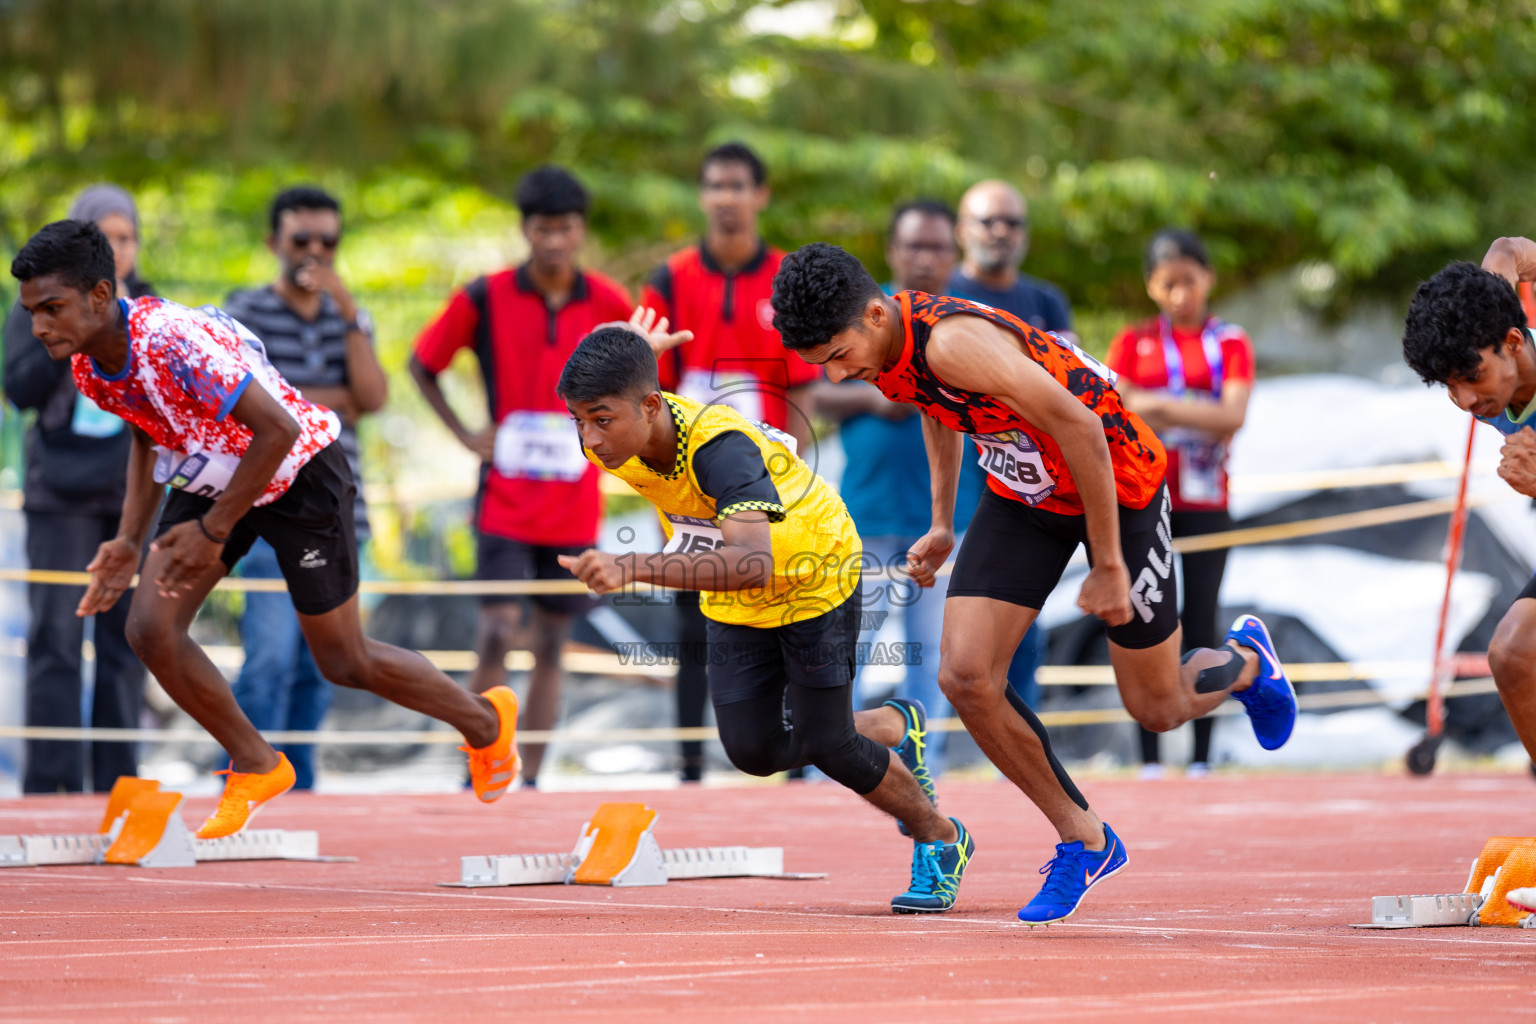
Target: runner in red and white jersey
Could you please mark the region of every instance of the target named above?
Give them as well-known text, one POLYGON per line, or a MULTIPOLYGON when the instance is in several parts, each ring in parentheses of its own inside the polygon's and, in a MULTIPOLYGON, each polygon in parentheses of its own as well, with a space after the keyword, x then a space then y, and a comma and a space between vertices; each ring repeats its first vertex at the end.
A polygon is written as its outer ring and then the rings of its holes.
POLYGON ((256 339, 223 314, 198 312, 153 298, 127 303, 116 299, 112 248, 94 223, 61 220, 43 228, 22 249, 11 265, 36 336, 56 361, 71 357, 80 392, 132 425, 134 435, 119 535, 99 547, 77 615, 103 613, 128 591, 167 485, 171 490, 141 574, 145 583, 131 597, 126 633, 135 652, 171 697, 231 753, 231 768, 217 811, 197 832, 201 839, 238 833, 261 805, 294 785, 294 770, 244 716, 222 674, 188 635, 188 627, 206 596, 260 537, 274 548, 306 638, 324 677, 340 685, 362 688, 449 723, 465 735, 476 795, 487 801, 501 796, 515 771, 516 698, 510 690, 471 696, 419 655, 364 637, 357 606, 358 570, 353 518, 356 483, 338 443, 339 423, 331 411, 304 400, 267 362, 256 339))
POLYGON ((1207 712, 1231 695, 1245 703, 1261 743, 1272 749, 1288 740, 1296 716, 1296 701, 1261 621, 1241 616, 1221 648, 1192 651, 1182 665, 1163 448, 1147 427, 1120 402, 1113 373, 1066 341, 984 305, 908 291, 888 298, 854 257, 834 246, 816 242, 786 257, 773 286, 774 321, 786 346, 826 370, 829 380, 863 379, 875 383, 888 398, 921 407, 931 472, 933 526, 908 552, 913 579, 930 587, 954 544, 953 505, 964 431, 974 442, 990 481, 957 557, 946 600, 939 685, 987 756, 1044 812, 1062 837, 1044 887, 1018 914, 1028 924, 1050 923, 1072 914, 1088 889, 1128 863, 1120 839, 1094 813, 1053 754, 1043 724, 1005 683, 1013 652, 1080 544, 1086 542, 1091 567, 1077 603, 1108 626, 1110 654, 1126 709, 1148 728, 1164 732, 1207 712))
MULTIPOLYGON (((302 467, 340 435, 340 421, 332 411, 307 401, 271 366, 257 337, 218 309, 193 310, 151 295, 134 300, 117 299, 127 326, 129 344, 126 366, 108 375, 91 356, 77 352, 70 361, 78 389, 102 408, 110 408, 149 435, 160 452, 159 465, 172 472, 196 457, 201 473, 177 487, 216 497, 250 445, 252 430, 228 414, 252 383, 264 388, 299 425, 299 436, 254 505, 267 505, 285 493, 302 467)), ((175 478, 168 472, 162 472, 164 484, 175 478)))

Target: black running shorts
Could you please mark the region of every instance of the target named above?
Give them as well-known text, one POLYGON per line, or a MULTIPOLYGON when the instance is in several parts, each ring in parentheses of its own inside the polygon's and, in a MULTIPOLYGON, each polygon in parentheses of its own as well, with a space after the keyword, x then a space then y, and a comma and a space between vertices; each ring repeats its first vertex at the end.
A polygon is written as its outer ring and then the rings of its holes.
MULTIPOLYGON (((234 526, 220 556, 227 569, 232 569, 260 536, 273 547, 295 609, 303 615, 321 615, 346 603, 358 590, 359 568, 354 516, 356 483, 339 442, 332 442, 300 469, 289 489, 271 503, 251 508, 234 526)), ((198 519, 214 506, 213 499, 172 489, 161 513, 156 536, 181 523, 198 519)))
MULTIPOLYGON (((948 597, 985 597, 1039 610, 1058 583, 1078 545, 1087 543, 1086 516, 1048 512, 1000 496, 986 489, 959 550, 948 590, 948 597)), ((1122 551, 1130 575, 1133 616, 1128 623, 1106 629, 1110 641, 1123 648, 1140 649, 1155 646, 1170 637, 1179 626, 1177 589, 1173 566, 1169 499, 1165 483, 1144 509, 1119 508, 1119 526, 1122 551)), ((1091 565, 1094 553, 1087 549, 1091 565)))
POLYGON ((782 692, 788 683, 811 688, 830 688, 851 685, 856 669, 861 608, 861 597, 857 589, 843 604, 819 616, 782 626, 762 627, 722 623, 712 619, 707 622, 709 659, 708 674, 710 697, 716 707, 782 692))

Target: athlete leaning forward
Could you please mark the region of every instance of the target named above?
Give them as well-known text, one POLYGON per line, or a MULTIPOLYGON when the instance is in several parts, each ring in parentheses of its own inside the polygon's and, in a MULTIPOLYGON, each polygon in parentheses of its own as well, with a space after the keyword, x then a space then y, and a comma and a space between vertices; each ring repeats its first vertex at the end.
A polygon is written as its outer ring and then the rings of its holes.
POLYGON ((210 733, 232 757, 227 782, 215 813, 197 832, 199 838, 225 837, 242 829, 262 805, 294 785, 294 769, 246 719, 223 676, 187 632, 206 596, 260 537, 275 549, 304 634, 326 679, 374 693, 456 727, 465 737, 474 792, 487 803, 502 795, 516 771, 516 697, 505 687, 472 696, 420 655, 370 639, 363 634, 357 605, 358 567, 353 515, 356 484, 338 442, 339 420, 330 410, 305 400, 269 363, 258 339, 218 309, 193 310, 158 298, 117 299, 112 248, 94 223, 60 220, 41 229, 20 251, 11 265, 35 334, 55 360, 70 359, 80 394, 129 423, 133 432, 126 495, 117 538, 102 544, 87 569, 92 577, 76 612, 83 617, 107 610, 129 589, 167 485, 170 489, 131 604, 126 629, 131 646, 174 701, 210 733))
POLYGON ((1141 420, 1123 407, 1112 372, 1074 346, 983 304, 907 291, 887 297, 855 257, 834 246, 816 242, 788 256, 776 277, 772 303, 783 343, 811 363, 824 365, 831 380, 861 379, 876 384, 888 399, 917 405, 923 412, 933 494, 933 527, 908 552, 909 569, 920 585, 931 586, 955 542, 951 523, 964 434, 974 440, 989 484, 958 554, 947 594, 941 649, 940 687, 984 752, 1044 813, 1061 837, 1040 892, 1018 914, 1028 924, 1047 924, 1072 915, 1091 886, 1125 868, 1128 856, 1120 838, 1094 812, 1053 753, 1043 724, 1006 683, 1010 657, 1081 543, 1086 543, 1091 568, 1078 597, 1078 607, 1106 622, 1111 661, 1125 708, 1146 728, 1164 732, 1209 712, 1230 695, 1244 704, 1261 746, 1275 750, 1290 737, 1297 711, 1296 698, 1263 624, 1251 614, 1237 618, 1221 649, 1193 649, 1182 661, 1163 446, 1141 420))
POLYGON ((860 620, 859 573, 862 549, 853 523, 838 495, 797 456, 793 437, 719 404, 707 405, 659 390, 655 352, 692 337, 687 331, 668 335, 664 318, 653 330, 654 312, 640 309, 629 324, 604 324, 585 338, 570 356, 558 384, 589 459, 630 485, 656 507, 668 542, 661 553, 613 555, 593 549, 559 561, 598 594, 647 583, 700 593, 708 625, 708 677, 721 743, 734 765, 750 775, 767 776, 810 764, 893 817, 915 842, 909 889, 890 901, 895 913, 939 913, 951 909, 975 843, 958 819, 940 817, 925 762, 924 715, 915 702, 894 699, 870 711, 853 712, 853 687, 860 620))

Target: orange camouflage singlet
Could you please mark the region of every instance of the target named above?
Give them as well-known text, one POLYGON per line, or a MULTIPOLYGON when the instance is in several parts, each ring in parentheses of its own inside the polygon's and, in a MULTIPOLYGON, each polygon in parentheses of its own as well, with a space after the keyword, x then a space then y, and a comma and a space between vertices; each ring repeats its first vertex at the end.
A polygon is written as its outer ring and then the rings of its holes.
POLYGON ((980 303, 906 290, 895 296, 901 307, 905 339, 899 361, 877 379, 878 388, 891 400, 915 405, 948 428, 968 434, 977 446, 980 464, 988 475, 988 485, 996 494, 1056 513, 1080 515, 1085 510, 1058 443, 995 396, 952 387, 937 377, 927 365, 926 348, 933 326, 945 316, 972 314, 1005 328, 1020 337, 1022 352, 1050 373, 1101 419, 1111 455, 1119 505, 1139 509, 1148 505, 1164 481, 1166 450, 1149 427, 1123 405, 1112 372, 1068 341, 1032 328, 1012 315, 980 303))

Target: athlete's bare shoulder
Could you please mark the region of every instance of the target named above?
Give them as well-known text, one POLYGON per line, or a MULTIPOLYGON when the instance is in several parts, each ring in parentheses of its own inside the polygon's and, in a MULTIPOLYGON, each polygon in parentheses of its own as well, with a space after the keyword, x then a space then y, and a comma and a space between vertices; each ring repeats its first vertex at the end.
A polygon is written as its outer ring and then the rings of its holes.
POLYGON ((965 357, 996 358, 1006 350, 1021 352, 1021 340, 1016 333, 978 313, 958 312, 944 317, 935 323, 930 330, 927 352, 928 362, 938 371, 941 364, 965 357))

